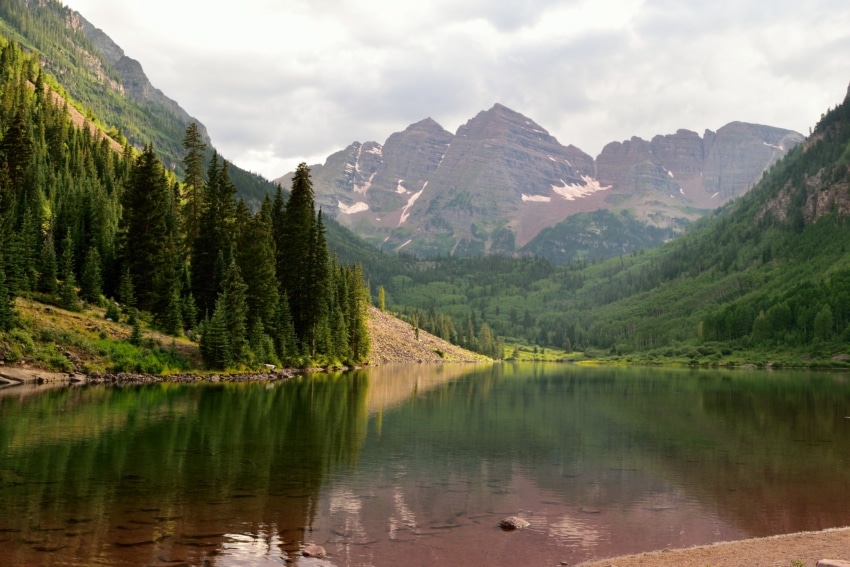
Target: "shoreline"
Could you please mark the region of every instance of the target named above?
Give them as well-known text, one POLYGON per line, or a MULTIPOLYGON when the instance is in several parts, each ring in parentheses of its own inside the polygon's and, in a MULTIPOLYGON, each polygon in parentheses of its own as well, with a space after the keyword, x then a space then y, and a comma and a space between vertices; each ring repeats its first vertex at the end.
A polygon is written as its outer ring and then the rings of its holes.
POLYGON ((666 549, 600 559, 594 559, 579 563, 574 567, 676 567, 681 566, 738 567, 744 565, 751 567, 793 567, 800 564, 813 567, 822 560, 850 561, 850 526, 808 531, 723 542, 677 549, 666 549))

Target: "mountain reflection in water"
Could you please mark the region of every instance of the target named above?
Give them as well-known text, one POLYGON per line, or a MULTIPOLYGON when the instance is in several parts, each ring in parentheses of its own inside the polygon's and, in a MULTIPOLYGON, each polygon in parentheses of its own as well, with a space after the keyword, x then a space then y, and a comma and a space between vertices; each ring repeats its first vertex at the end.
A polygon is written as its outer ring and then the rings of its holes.
POLYGON ((448 564, 493 565, 573 563, 592 557, 845 525, 850 451, 850 388, 842 375, 819 373, 582 368, 570 365, 389 366, 342 374, 316 375, 280 384, 155 385, 129 388, 62 388, 24 397, 0 396, 0 550, 4 565, 281 565, 421 565, 448 564), (503 532, 496 524, 506 515, 520 515, 531 523, 525 531, 503 532), (324 545, 329 557, 322 559, 300 557, 306 544, 324 545))

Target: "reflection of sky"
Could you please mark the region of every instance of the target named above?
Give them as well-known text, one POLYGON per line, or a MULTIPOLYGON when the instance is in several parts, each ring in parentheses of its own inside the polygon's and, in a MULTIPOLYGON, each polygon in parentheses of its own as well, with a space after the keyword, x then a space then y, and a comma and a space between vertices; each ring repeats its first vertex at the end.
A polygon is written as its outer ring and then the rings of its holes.
POLYGON ((225 534, 226 540, 221 547, 220 553, 221 563, 230 566, 252 566, 261 567, 286 564, 286 553, 281 550, 283 542, 277 534, 277 530, 274 526, 270 526, 256 534, 225 534))

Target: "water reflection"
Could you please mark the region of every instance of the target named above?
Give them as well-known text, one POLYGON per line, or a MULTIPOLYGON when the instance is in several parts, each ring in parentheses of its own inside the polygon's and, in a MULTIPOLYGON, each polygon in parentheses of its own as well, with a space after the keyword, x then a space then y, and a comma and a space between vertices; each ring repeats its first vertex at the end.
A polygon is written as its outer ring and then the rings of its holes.
POLYGON ((283 565, 421 565, 444 564, 511 565, 520 555, 525 563, 577 562, 591 557, 847 524, 847 460, 850 455, 850 389, 843 377, 824 374, 664 371, 643 369, 587 369, 558 365, 470 367, 418 365, 311 377, 277 385, 157 385, 138 388, 64 388, 36 396, 0 398, 0 551, 8 565, 283 565), (532 523, 526 531, 505 534, 497 526, 498 519, 513 513, 532 523), (330 555, 322 560, 300 556, 305 544, 323 545, 330 555))

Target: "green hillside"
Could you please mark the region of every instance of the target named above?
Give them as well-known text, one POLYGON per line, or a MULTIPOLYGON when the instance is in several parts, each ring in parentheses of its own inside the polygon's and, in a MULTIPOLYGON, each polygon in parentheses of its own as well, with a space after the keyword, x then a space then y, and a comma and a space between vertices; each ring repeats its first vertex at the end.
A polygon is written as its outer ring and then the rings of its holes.
POLYGON ((685 235, 659 248, 637 252, 604 262, 557 266, 543 260, 475 259, 440 259, 385 282, 388 302, 398 310, 451 313, 455 321, 487 322, 499 336, 546 346, 589 350, 593 354, 613 354, 645 361, 676 360, 689 363, 720 364, 744 360, 759 363, 803 364, 816 363, 841 364, 850 338, 850 228, 847 221, 850 210, 850 101, 846 101, 825 114, 808 141, 775 165, 749 193, 689 228, 685 235))

